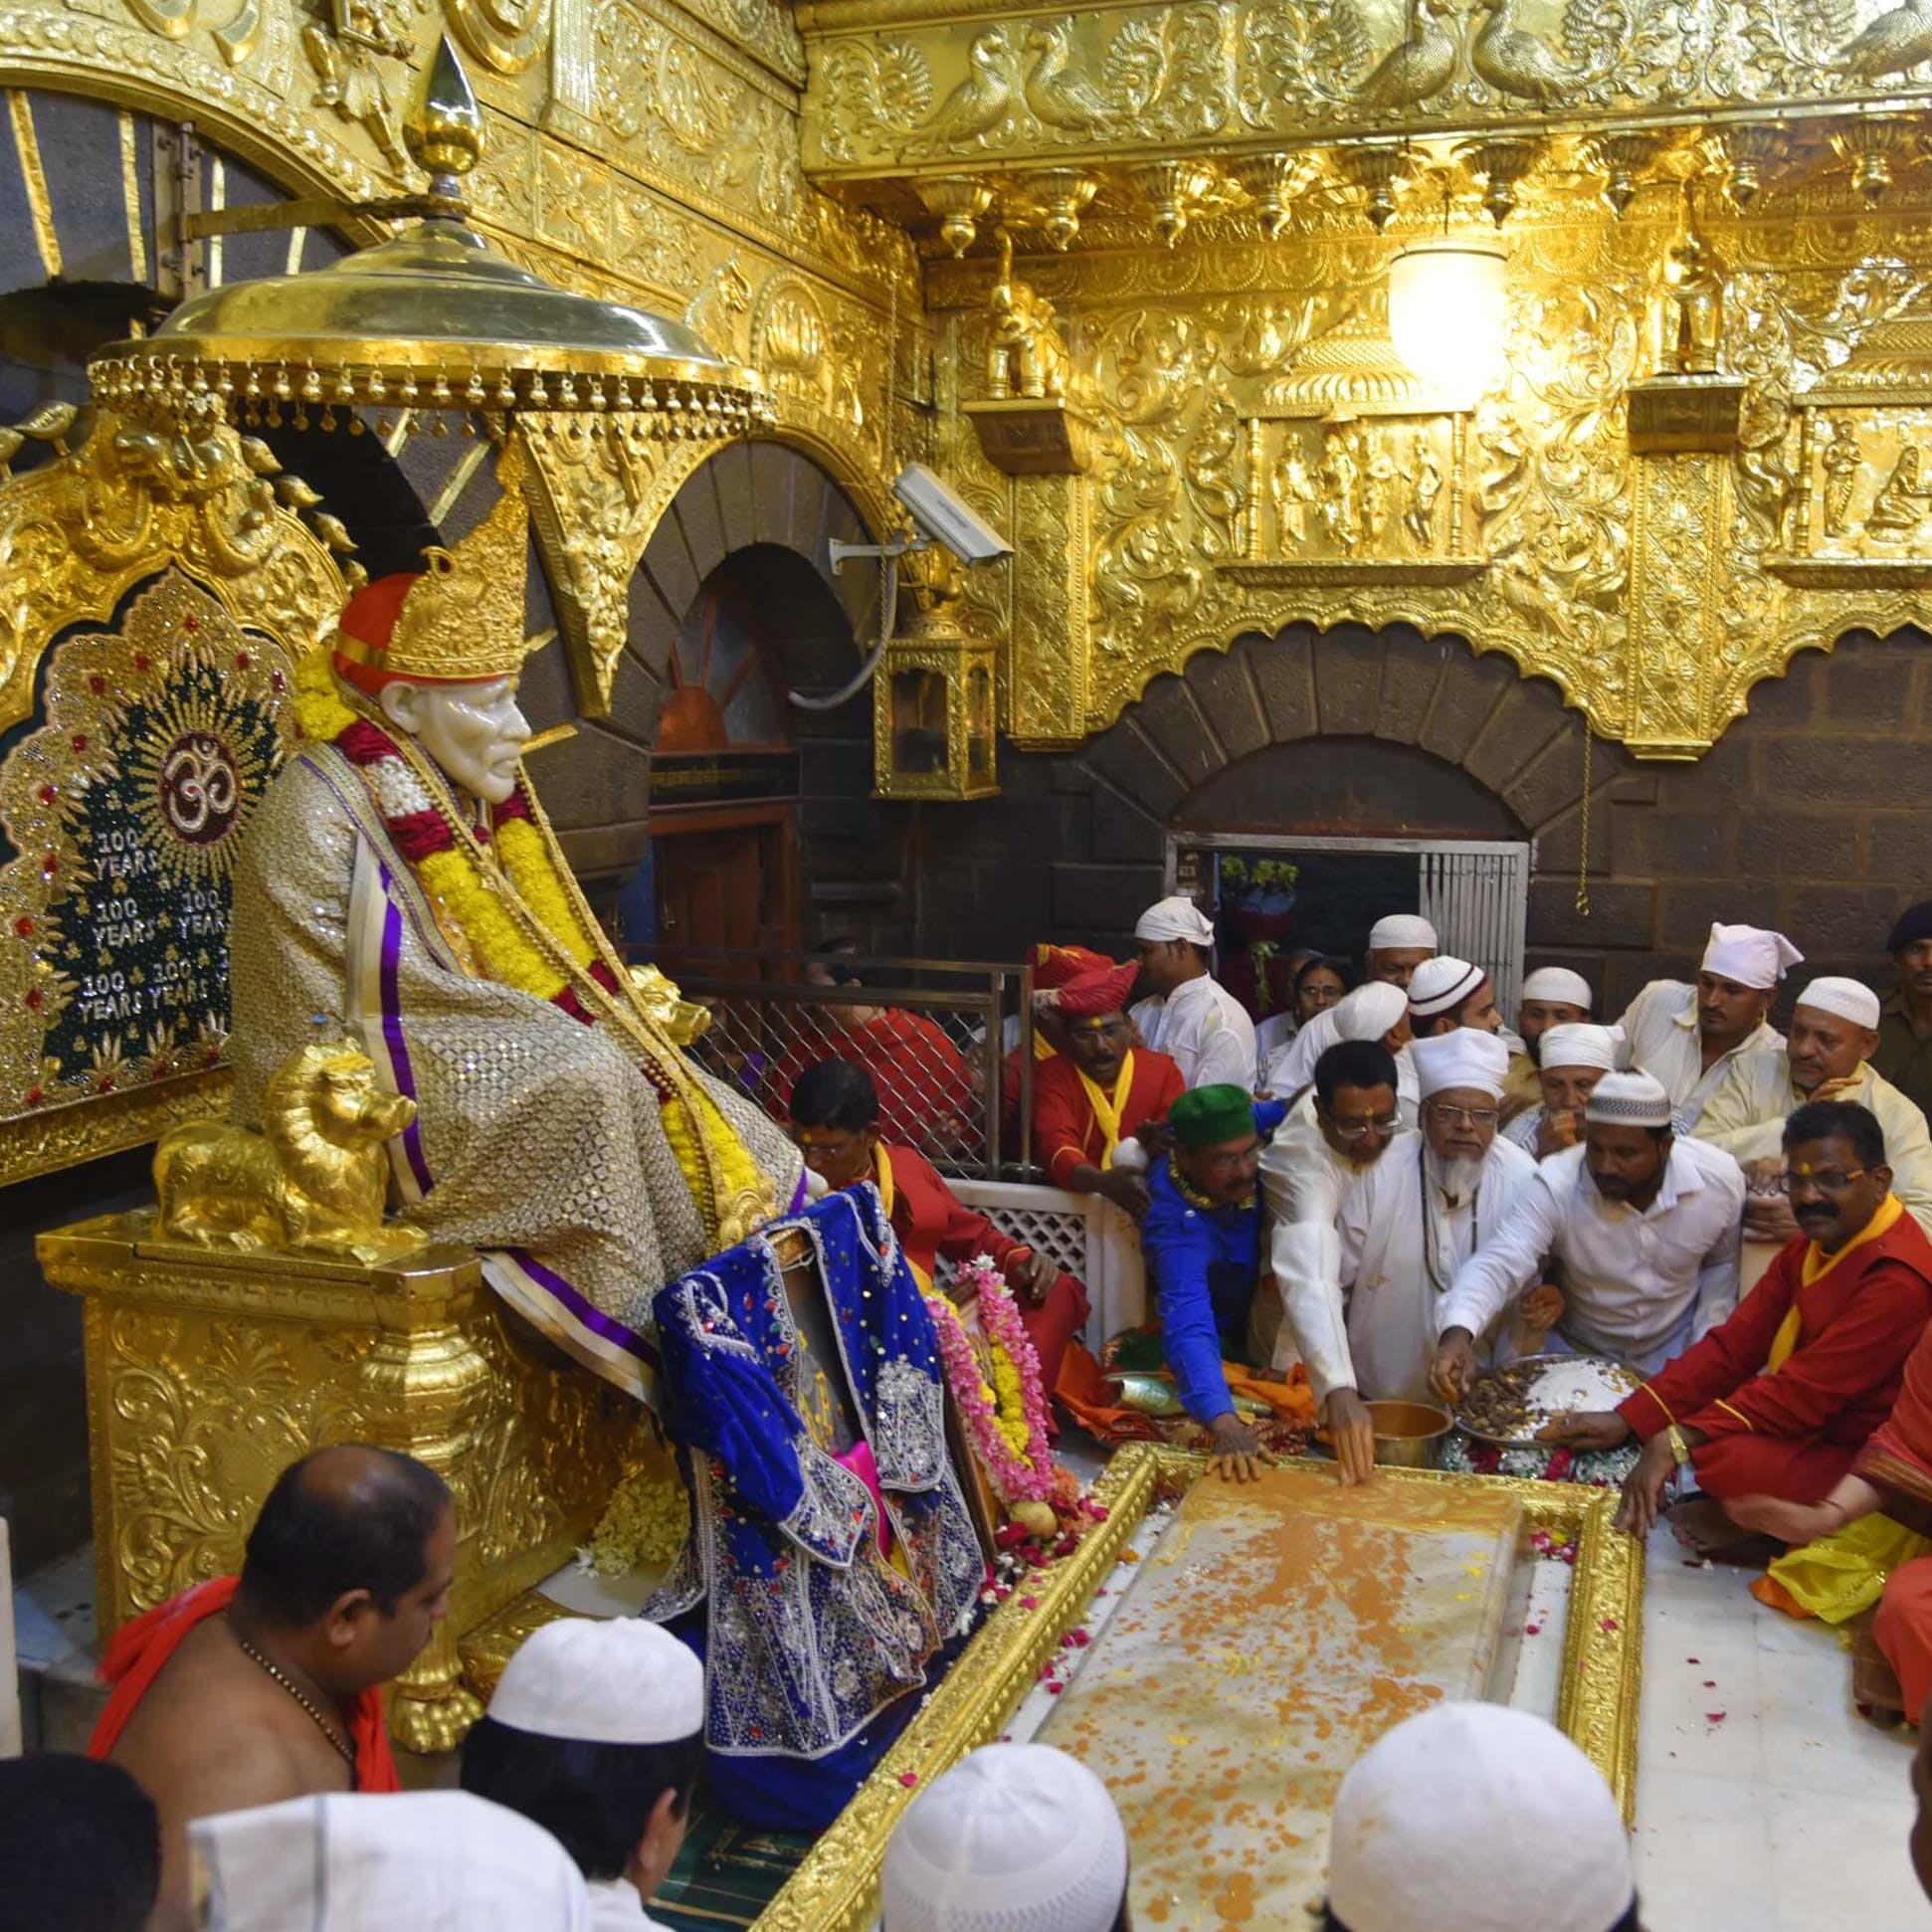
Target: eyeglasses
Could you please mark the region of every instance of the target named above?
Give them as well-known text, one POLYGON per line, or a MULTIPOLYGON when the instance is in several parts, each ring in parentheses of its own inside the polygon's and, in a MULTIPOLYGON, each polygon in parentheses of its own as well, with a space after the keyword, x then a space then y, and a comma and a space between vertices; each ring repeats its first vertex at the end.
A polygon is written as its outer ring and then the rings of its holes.
POLYGON ((1390 1115, 1357 1122, 1344 1122, 1331 1118, 1330 1123, 1337 1138, 1348 1142, 1358 1142, 1373 1138, 1386 1139, 1393 1138, 1400 1130, 1400 1116, 1390 1115))
POLYGON ((1771 1186, 1771 1192, 1788 1195, 1796 1188, 1810 1186, 1830 1195, 1841 1192, 1855 1180, 1861 1178, 1870 1171, 1865 1169, 1842 1170, 1826 1169, 1779 1177, 1771 1186))
POLYGON ((1499 1108, 1469 1108, 1431 1100, 1427 1104, 1433 1116, 1445 1124, 1460 1124, 1476 1128, 1493 1128, 1499 1120, 1499 1108))

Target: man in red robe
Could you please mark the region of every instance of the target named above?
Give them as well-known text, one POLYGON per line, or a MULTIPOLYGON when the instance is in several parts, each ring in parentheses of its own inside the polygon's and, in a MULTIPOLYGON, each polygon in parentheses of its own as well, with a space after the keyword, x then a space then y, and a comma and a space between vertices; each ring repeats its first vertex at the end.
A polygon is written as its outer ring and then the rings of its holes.
POLYGON ((925 1158, 906 1145, 888 1145, 881 1137, 878 1098, 865 1068, 848 1061, 825 1061, 802 1072, 792 1093, 792 1131, 807 1164, 835 1190, 872 1181, 920 1288, 930 1291, 939 1258, 958 1264, 987 1254, 1006 1275, 1040 1364, 1043 1389, 1052 1394, 1068 1343, 1083 1327, 1089 1308, 1084 1286, 1050 1257, 1000 1232, 986 1216, 963 1205, 925 1158))
POLYGON ((1003 1129, 1008 1145, 1016 1145, 1020 1118, 1022 1054, 1030 1051, 1036 1065, 1064 1052, 1064 1032, 1059 1009, 1059 992, 1071 979, 1112 966, 1109 958, 1082 947, 1041 943, 1035 946, 1032 959, 1034 998, 1030 1038, 1025 1038, 1003 1057, 1003 1129))
POLYGON ((111 1695, 89 1743, 89 1755, 120 1764, 146 1789, 161 1814, 164 1900, 185 1901, 190 1886, 185 1828, 195 1819, 329 1791, 395 1792, 399 1786, 384 1723, 380 1687, 409 1669, 446 1612, 456 1559, 456 1522, 451 1494, 438 1475, 409 1456, 359 1444, 318 1450, 283 1471, 250 1531, 242 1573, 197 1585, 124 1626, 109 1642, 100 1669, 111 1695))
POLYGON ((1132 1044, 1134 1035, 1126 1009, 1139 970, 1134 962, 1079 976, 1061 987, 1059 1006, 1067 1036, 1067 1054, 1042 1063, 1035 1072, 1034 1153, 1053 1185, 1074 1192, 1099 1193, 1138 1219, 1146 1210, 1150 1196, 1140 1173, 1114 1165, 1120 1143, 1138 1138, 1150 1154, 1165 1153, 1169 1140, 1161 1126, 1170 1105, 1187 1088, 1179 1066, 1168 1056, 1132 1044))
POLYGON ((805 969, 811 984, 850 989, 858 997, 799 1010, 807 1035, 781 1056, 766 1077, 765 1095, 773 1110, 788 1117, 794 1085, 807 1067, 829 1058, 848 1059, 864 1066, 874 1081, 884 1133, 892 1142, 942 1154, 976 1142, 977 1097, 972 1073, 957 1046, 937 1024, 923 1015, 864 1001, 865 983, 856 970, 841 963, 838 952, 829 947, 805 969))
POLYGON ((1757 1525, 1735 1517, 1726 1505, 1738 1497, 1776 1496, 1798 1504, 1816 1504, 1844 1476, 1897 1398, 1906 1363, 1932 1316, 1932 1245, 1892 1192, 1883 1136, 1875 1116, 1856 1102, 1813 1102, 1796 1110, 1785 1125, 1784 1148, 1791 1205, 1801 1230, 1731 1316, 1612 1412, 1570 1417, 1545 1434, 1577 1448, 1609 1449, 1637 1436, 1645 1447, 1626 1485, 1619 1524, 1642 1536, 1656 1518, 1665 1486, 1685 1462, 1703 1493, 1669 1511, 1672 1529, 1692 1549, 1712 1557, 1756 1547, 1757 1525))

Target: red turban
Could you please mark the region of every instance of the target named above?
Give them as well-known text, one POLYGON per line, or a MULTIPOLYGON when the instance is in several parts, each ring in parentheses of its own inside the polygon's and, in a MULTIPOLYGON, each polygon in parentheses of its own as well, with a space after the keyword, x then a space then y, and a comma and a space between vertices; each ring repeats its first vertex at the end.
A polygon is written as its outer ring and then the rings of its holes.
POLYGON ((340 638, 354 655, 338 647, 333 656, 334 669, 341 677, 372 696, 396 676, 381 665, 406 596, 419 580, 421 572, 389 573, 359 587, 346 602, 337 625, 340 638))
POLYGON ((1077 977, 1111 969, 1112 961, 1104 955, 1079 946, 1062 946, 1042 943, 1035 946, 1033 958, 1034 984, 1037 991, 1059 990, 1077 977))
POLYGON ((1113 1012, 1125 1012, 1139 973, 1137 961, 1118 965, 1108 964, 1104 969, 1081 974, 1060 988, 1059 1010, 1064 1018, 1094 1017, 1113 1012))

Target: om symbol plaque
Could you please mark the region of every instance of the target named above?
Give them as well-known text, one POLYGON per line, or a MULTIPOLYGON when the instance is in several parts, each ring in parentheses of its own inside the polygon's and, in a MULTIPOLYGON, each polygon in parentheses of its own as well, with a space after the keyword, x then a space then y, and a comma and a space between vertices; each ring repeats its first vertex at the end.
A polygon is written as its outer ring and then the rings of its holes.
POLYGON ((243 796, 233 753, 223 740, 210 732, 189 732, 167 749, 161 769, 158 798, 163 823, 178 840, 194 848, 218 844, 234 825, 243 796))
POLYGON ((82 1102, 123 1101, 218 1069, 225 1056, 229 1014, 227 943, 230 869, 241 832, 282 756, 279 722, 293 667, 277 641, 246 629, 187 577, 171 569, 127 601, 117 633, 73 630, 47 653, 43 723, 14 745, 0 767, 0 824, 10 845, 0 881, 0 1126, 82 1102))

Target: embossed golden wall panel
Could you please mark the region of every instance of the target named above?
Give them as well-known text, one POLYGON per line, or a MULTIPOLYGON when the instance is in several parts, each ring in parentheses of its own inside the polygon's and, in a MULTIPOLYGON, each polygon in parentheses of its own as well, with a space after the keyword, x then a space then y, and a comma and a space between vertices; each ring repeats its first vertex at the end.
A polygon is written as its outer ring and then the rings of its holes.
MULTIPOLYGON (((1652 757, 1694 757, 1743 711, 1752 684, 1846 631, 1931 620, 1932 496, 1918 493, 1915 452, 1932 400, 1927 368, 1908 356, 1932 235, 1924 184, 1914 178, 1869 210, 1837 165, 1766 188, 1744 216, 1728 207, 1715 176, 1695 189, 1696 217, 1724 272, 1724 366, 1747 385, 1738 448, 1708 458, 1632 456, 1626 392, 1659 368, 1669 315, 1660 267, 1684 220, 1675 179, 1642 189, 1621 222, 1578 180, 1539 187, 1500 231, 1509 254, 1505 362, 1464 412, 1419 401, 1388 337, 1382 289, 1407 219, 1378 240, 1357 209, 1323 205, 1271 244, 1239 214, 1196 228, 1171 252, 1105 215, 1063 256, 1036 242, 1018 269, 1053 303, 1073 352, 1075 402, 1095 420, 1093 471, 1084 479, 1002 480, 978 463, 969 437, 942 437, 970 493, 984 477, 1006 483, 1017 555, 1005 674, 1006 728, 1023 743, 1070 743, 1109 724, 1157 676, 1245 632, 1350 621, 1457 634, 1555 681, 1600 732, 1652 757), (1865 359, 1889 386, 1831 411, 1799 408, 1808 389, 1873 337, 1893 346, 1865 359), (1084 584, 1064 585, 1067 555, 1083 556, 1084 584)), ((957 376, 942 410, 982 396, 986 303, 996 266, 981 252, 928 263, 928 295, 957 376)), ((1458 228, 1479 220, 1467 179, 1449 176, 1458 228)))

